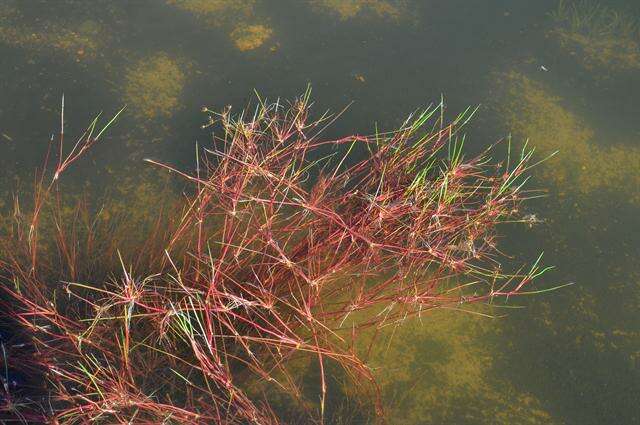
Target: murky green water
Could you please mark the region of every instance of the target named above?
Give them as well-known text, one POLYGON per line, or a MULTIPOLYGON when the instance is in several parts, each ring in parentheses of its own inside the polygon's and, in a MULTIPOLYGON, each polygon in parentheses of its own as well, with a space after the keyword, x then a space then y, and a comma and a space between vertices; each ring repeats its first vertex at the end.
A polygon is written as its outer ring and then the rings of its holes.
MULTIPOLYGON (((544 250, 546 263, 558 266, 540 284, 577 283, 557 293, 516 301, 525 309, 513 310, 503 319, 486 319, 454 312, 433 314, 397 330, 387 350, 386 345, 370 359, 379 375, 391 423, 620 424, 640 423, 640 177, 640 33, 640 6, 635 0, 567 3, 563 9, 556 0, 415 1, 371 0, 225 0, 73 1, 4 0, 0 4, 0 175, 3 203, 10 202, 8 189, 18 180, 28 184, 35 166, 40 163, 51 132, 58 132, 61 93, 65 93, 67 134, 78 133, 97 111, 113 112, 127 103, 126 115, 73 175, 78 185, 140 201, 145 194, 131 191, 147 176, 140 159, 151 157, 190 168, 196 143, 209 138, 200 128, 202 104, 217 110, 228 104, 244 107, 255 89, 265 96, 291 98, 311 83, 318 113, 354 103, 331 130, 335 134, 372 131, 375 123, 390 130, 415 108, 438 101, 444 93, 451 115, 475 103, 483 106, 470 131, 471 151, 512 133, 516 145, 528 138, 543 157, 557 150, 559 154, 537 168, 533 185, 548 188, 548 198, 531 202, 527 208, 545 222, 532 228, 505 229, 504 249, 522 260, 533 260, 544 250)), ((338 384, 330 388, 329 409, 336 421, 357 422, 359 413, 347 416, 343 393, 338 384)))

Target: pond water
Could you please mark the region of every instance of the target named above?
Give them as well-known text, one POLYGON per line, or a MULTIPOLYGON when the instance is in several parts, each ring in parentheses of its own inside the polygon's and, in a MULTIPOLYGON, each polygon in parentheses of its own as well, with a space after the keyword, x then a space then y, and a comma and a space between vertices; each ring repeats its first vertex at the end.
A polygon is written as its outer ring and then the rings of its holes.
MULTIPOLYGON (((257 91, 266 98, 293 98, 311 84, 317 114, 351 105, 330 130, 331 134, 371 133, 375 127, 393 129, 414 109, 445 99, 450 117, 472 105, 482 105, 468 132, 470 152, 510 135, 517 146, 528 140, 540 157, 559 152, 534 170, 533 187, 549 189, 546 197, 529 202, 526 209, 543 223, 504 229, 503 249, 519 259, 532 262, 543 251, 545 263, 557 266, 539 282, 542 287, 572 282, 576 284, 556 292, 514 301, 520 308, 497 320, 441 311, 398 329, 388 347, 372 355, 391 423, 526 424, 640 424, 640 120, 640 3, 629 0, 590 2, 510 0, 100 0, 88 1, 3 0, 0 5, 0 204, 8 205, 14 182, 29 184, 34 168, 41 163, 51 132, 58 132, 61 96, 64 92, 66 133, 77 135, 99 110, 111 115, 126 103, 127 109, 109 135, 73 173, 74 183, 94 191, 138 197, 130 192, 145 175, 142 158, 151 157, 186 168, 192 167, 196 141, 208 141, 200 108, 220 109, 229 104, 242 109, 257 91)), ((329 388, 328 410, 342 409, 338 385, 329 388)), ((359 415, 330 415, 335 422, 356 423, 359 415)))

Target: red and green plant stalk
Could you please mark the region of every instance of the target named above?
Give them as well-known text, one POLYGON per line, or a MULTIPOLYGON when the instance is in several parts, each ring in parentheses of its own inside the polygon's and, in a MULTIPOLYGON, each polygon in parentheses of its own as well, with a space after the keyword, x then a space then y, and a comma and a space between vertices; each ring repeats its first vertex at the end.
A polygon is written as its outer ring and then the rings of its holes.
POLYGON ((95 120, 66 156, 61 139, 50 183, 45 183, 45 170, 36 181, 36 199, 32 212, 15 211, 16 222, 1 238, 0 273, 4 316, 12 321, 22 346, 3 340, 4 412, 10 417, 55 423, 279 423, 266 395, 248 388, 261 381, 305 405, 299 381, 287 365, 299 358, 313 359, 320 375, 319 405, 307 408, 310 420, 323 421, 328 387, 327 364, 339 364, 356 385, 367 386, 377 395, 375 379, 356 343, 364 330, 378 328, 433 309, 527 294, 529 283, 543 271, 537 263, 526 272, 505 275, 499 266, 504 256, 496 247, 496 224, 517 219, 519 204, 530 195, 522 191, 532 152, 524 150, 513 164, 493 166, 488 151, 471 159, 464 158, 461 131, 473 112, 467 111, 445 126, 440 105, 412 115, 398 130, 388 133, 328 140, 322 134, 331 119, 309 120, 309 93, 289 105, 263 103, 234 117, 228 109, 219 114, 204 109, 218 135, 199 155, 195 176, 150 159, 146 161, 176 174, 192 187, 177 209, 159 221, 144 247, 124 257, 113 248, 105 252, 96 241, 110 236, 94 229, 69 233, 56 210, 60 174, 103 135, 95 120), (10 369, 45 377, 39 398, 23 397, 8 384, 10 369), (119 258, 118 268, 105 261, 103 273, 84 269, 77 252, 84 258, 119 258), (37 230, 44 213, 58 217, 56 237, 37 230), (363 159, 352 158, 355 152, 367 152, 363 159), (54 248, 37 250, 43 242, 54 248))

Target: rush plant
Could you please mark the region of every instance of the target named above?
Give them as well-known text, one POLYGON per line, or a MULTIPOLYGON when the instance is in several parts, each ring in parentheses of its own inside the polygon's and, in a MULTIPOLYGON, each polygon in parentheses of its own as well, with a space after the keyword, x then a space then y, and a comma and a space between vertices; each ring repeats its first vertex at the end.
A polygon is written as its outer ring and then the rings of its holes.
MULTIPOLYGON (((289 104, 258 102, 256 108, 233 115, 229 108, 219 113, 204 108, 215 136, 199 153, 194 175, 153 160, 146 161, 181 178, 189 187, 178 205, 157 219, 144 244, 133 249, 95 242, 110 236, 98 226, 65 223, 60 211, 58 182, 63 171, 103 135, 96 119, 68 154, 64 153, 62 136, 36 181, 35 201, 28 212, 16 202, 12 222, 1 235, 0 273, 4 322, 11 324, 11 336, 2 340, 4 415, 27 422, 78 423, 278 423, 281 419, 269 405, 269 396, 259 390, 262 382, 298 403, 311 420, 324 421, 328 385, 327 368, 340 366, 355 385, 366 386, 377 399, 375 379, 364 356, 353 347, 364 330, 384 326, 438 308, 485 302, 537 292, 529 289, 531 282, 545 270, 537 263, 521 272, 506 275, 499 265, 505 256, 497 249, 496 225, 517 219, 520 202, 534 194, 523 191, 533 151, 524 150, 499 166, 492 164, 488 150, 474 158, 465 158, 461 130, 475 112, 470 109, 445 125, 442 104, 413 114, 396 131, 328 140, 322 132, 336 117, 309 118, 309 92, 289 104), (318 403, 305 403, 299 380, 288 366, 297 359, 311 359, 319 376, 318 403), (10 382, 15 374, 41 380, 29 392, 10 382), (40 229, 44 215, 55 225, 40 229), (82 262, 92 258, 90 268, 82 262)), ((377 414, 383 415, 383 405, 378 402, 377 414)))

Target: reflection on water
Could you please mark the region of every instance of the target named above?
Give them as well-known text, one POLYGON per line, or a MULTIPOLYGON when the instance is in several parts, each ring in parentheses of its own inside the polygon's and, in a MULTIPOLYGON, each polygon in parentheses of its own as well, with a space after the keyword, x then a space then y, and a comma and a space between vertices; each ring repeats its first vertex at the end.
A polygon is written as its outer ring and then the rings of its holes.
MULTIPOLYGON (((201 106, 243 105, 255 87, 269 96, 291 97, 311 81, 319 103, 316 112, 356 102, 331 132, 371 131, 376 120, 383 129, 393 127, 407 112, 445 94, 452 114, 475 102, 486 104, 470 139, 469 149, 478 149, 510 132, 517 147, 528 138, 541 157, 559 151, 535 170, 536 186, 549 188, 549 197, 529 207, 546 223, 511 235, 504 242, 509 251, 530 258, 545 250, 546 262, 557 266, 550 282, 576 281, 576 285, 555 294, 518 301, 526 309, 510 310, 507 319, 489 319, 456 312, 437 312, 382 333, 393 341, 376 346, 370 360, 380 378, 390 417, 398 423, 627 423, 640 422, 640 413, 634 395, 640 391, 640 269, 640 130, 638 126, 640 79, 640 10, 635 1, 505 1, 315 0, 270 2, 263 0, 65 1, 3 1, 0 5, 1 98, 0 103, 0 206, 4 212, 12 205, 10 186, 17 179, 28 189, 33 167, 40 163, 50 132, 56 128, 61 93, 65 91, 71 128, 102 110, 114 110, 127 103, 127 113, 103 146, 99 146, 67 185, 90 191, 95 198, 109 198, 104 216, 133 216, 132 223, 143 223, 147 205, 158 205, 159 193, 171 188, 153 172, 141 172, 141 157, 156 156, 173 163, 190 164, 195 140, 205 141, 210 135, 199 131, 201 106)), ((333 417, 336 422, 350 417, 364 421, 367 407, 354 402, 333 417)), ((330 393, 355 396, 336 379, 330 393)))

